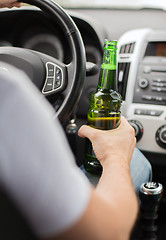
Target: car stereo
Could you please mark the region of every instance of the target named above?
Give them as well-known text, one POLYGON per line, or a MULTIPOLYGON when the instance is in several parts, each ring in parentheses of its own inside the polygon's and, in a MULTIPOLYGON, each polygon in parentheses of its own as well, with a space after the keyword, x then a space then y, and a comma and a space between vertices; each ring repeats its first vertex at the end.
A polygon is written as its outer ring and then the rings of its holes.
POLYGON ((118 53, 118 87, 123 99, 122 114, 126 117, 134 128, 136 133, 137 143, 137 147, 141 150, 158 153, 166 153, 166 30, 141 29, 137 29, 125 33, 119 40, 118 53))

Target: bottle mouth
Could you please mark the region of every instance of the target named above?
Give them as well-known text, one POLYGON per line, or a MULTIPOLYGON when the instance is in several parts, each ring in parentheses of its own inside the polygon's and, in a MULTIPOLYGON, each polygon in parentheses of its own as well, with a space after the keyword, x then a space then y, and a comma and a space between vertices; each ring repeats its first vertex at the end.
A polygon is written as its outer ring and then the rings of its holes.
POLYGON ((112 41, 105 39, 104 44, 104 49, 114 49, 112 48, 116 49, 115 48, 117 49, 117 40, 110 40, 112 41))

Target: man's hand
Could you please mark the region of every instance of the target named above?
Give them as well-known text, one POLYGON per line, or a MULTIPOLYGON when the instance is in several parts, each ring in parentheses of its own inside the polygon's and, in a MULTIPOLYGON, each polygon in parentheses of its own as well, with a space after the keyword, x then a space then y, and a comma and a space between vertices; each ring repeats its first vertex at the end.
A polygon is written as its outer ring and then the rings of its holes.
POLYGON ((135 135, 134 134, 134 130, 124 117, 121 117, 121 122, 118 128, 117 129, 109 130, 98 130, 94 128, 85 125, 80 128, 77 134, 81 137, 85 137, 89 138, 92 143, 93 147, 95 153, 97 158, 101 163, 103 165, 109 161, 113 161, 117 159, 123 159, 123 164, 125 158, 125 162, 128 166, 136 143, 135 135))
POLYGON ((10 8, 15 7, 20 7, 24 4, 19 2, 18 2, 14 0, 0 0, 0 8, 6 7, 10 8))

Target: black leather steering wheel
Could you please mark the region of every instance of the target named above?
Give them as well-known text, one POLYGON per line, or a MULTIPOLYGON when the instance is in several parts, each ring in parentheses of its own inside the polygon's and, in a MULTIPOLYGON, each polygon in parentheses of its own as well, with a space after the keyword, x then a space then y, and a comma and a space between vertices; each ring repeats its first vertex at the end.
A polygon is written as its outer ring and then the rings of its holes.
POLYGON ((57 4, 52 0, 19 0, 22 2, 37 6, 51 17, 54 21, 58 22, 58 23, 65 35, 69 43, 70 48, 72 56, 69 64, 65 64, 57 59, 42 53, 31 50, 21 48, 9 47, 0 47, 0 60, 4 61, 21 69, 28 74, 30 78, 34 83, 42 92, 46 96, 50 95, 55 96, 58 94, 63 92, 64 96, 64 99, 56 113, 56 115, 62 123, 67 119, 72 111, 78 100, 80 96, 85 76, 85 52, 83 42, 80 34, 75 24, 69 15, 57 4))

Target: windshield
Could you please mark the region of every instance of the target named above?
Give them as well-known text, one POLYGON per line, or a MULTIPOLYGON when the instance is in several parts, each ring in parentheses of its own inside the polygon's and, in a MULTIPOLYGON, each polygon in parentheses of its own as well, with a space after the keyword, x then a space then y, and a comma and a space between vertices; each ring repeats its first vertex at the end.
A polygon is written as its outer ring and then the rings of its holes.
POLYGON ((166 0, 95 0, 91 1, 87 0, 54 0, 62 6, 66 8, 108 8, 127 9, 139 9, 148 8, 153 9, 153 8, 157 9, 161 9, 166 10, 166 0))

